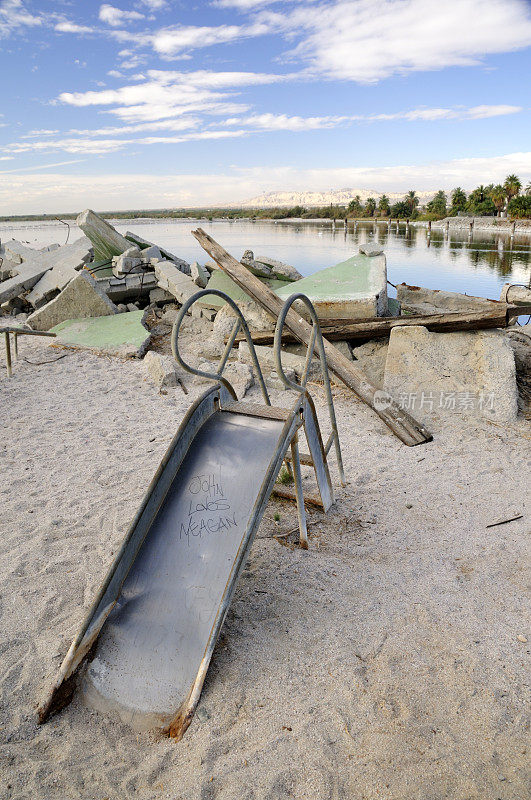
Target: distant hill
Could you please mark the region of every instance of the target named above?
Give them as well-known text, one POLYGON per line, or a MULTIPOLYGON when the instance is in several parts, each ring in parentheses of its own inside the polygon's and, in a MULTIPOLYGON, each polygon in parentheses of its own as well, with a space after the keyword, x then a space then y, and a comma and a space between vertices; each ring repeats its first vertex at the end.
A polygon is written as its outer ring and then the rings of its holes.
MULTIPOLYGON (((384 193, 371 190, 348 188, 319 192, 311 191, 301 192, 291 191, 279 191, 266 193, 252 198, 242 203, 242 207, 257 208, 290 207, 298 205, 308 208, 329 205, 347 205, 358 194, 363 204, 370 197, 378 200, 384 193)), ((422 206, 434 197, 435 191, 429 192, 416 192, 422 206)), ((404 198, 406 192, 384 192, 393 203, 404 198)))

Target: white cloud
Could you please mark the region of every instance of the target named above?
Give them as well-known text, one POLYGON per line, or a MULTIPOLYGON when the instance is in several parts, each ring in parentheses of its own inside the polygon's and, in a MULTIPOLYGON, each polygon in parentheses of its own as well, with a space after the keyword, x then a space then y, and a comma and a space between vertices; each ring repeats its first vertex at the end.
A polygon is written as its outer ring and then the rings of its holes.
POLYGON ((313 74, 365 83, 375 82, 394 75, 402 75, 415 71, 435 70, 451 66, 470 66, 480 64, 485 55, 514 51, 531 44, 531 7, 525 0, 446 0, 445 4, 437 0, 381 0, 376 4, 371 0, 337 0, 299 7, 288 14, 262 13, 261 22, 303 38, 289 55, 307 62, 313 74))
POLYGON ((77 24, 70 21, 63 21, 56 24, 54 30, 58 32, 64 33, 83 34, 89 34, 94 33, 94 29, 90 27, 77 24))
POLYGON ((204 70, 185 72, 149 70, 147 81, 114 89, 99 91, 77 92, 63 92, 58 99, 63 103, 79 107, 94 106, 115 106, 107 111, 129 123, 154 121, 179 116, 186 113, 195 112, 229 114, 245 112, 249 106, 232 102, 233 92, 225 92, 220 90, 275 82, 284 79, 280 76, 256 73, 226 72, 217 73, 204 70))
POLYGON ((322 191, 346 186, 390 192, 405 192, 413 186, 419 191, 431 191, 437 188, 450 189, 460 184, 467 191, 481 183, 502 182, 507 174, 516 173, 526 182, 531 174, 531 152, 481 158, 469 158, 425 164, 300 170, 289 167, 262 166, 238 170, 228 170, 220 174, 168 174, 164 175, 136 174, 85 174, 14 175, 0 183, 0 205, 9 208, 12 214, 66 211, 75 212, 82 208, 94 206, 117 210, 131 208, 131 197, 135 197, 136 207, 204 206, 209 205, 225 206, 243 202, 251 196, 269 191, 322 191))
POLYGON ((244 38, 259 36, 269 32, 269 25, 258 21, 248 25, 192 26, 175 26, 164 28, 156 32, 151 39, 154 50, 165 59, 180 58, 187 51, 235 41, 244 38))
POLYGON ((36 15, 27 11, 21 0, 3 0, 0 4, 0 37, 5 37, 22 28, 39 26, 43 24, 43 17, 40 15, 36 15))
POLYGON ((153 11, 161 10, 167 8, 168 4, 166 0, 140 0, 141 4, 153 11))
POLYGON ((265 113, 263 114, 254 114, 244 118, 238 117, 226 120, 225 125, 249 125, 254 128, 266 131, 289 131, 296 132, 308 130, 333 128, 352 119, 350 117, 342 116, 309 117, 291 116, 280 114, 265 113))
POLYGON ((318 129, 328 129, 354 122, 371 122, 400 121, 415 122, 419 121, 470 120, 481 119, 517 113, 522 111, 522 107, 509 105, 485 105, 469 108, 421 108, 400 112, 363 115, 321 116, 305 117, 271 113, 253 114, 247 117, 236 117, 225 120, 224 125, 248 125, 258 129, 269 131, 288 131, 297 132, 318 129))
POLYGON ((25 134, 21 136, 22 139, 31 138, 37 138, 41 136, 48 136, 55 135, 59 134, 59 130, 43 129, 35 129, 37 130, 32 130, 25 134))
POLYGON ((100 6, 99 15, 99 20, 114 27, 132 21, 140 20, 145 18, 144 14, 134 11, 125 11, 108 4, 104 4, 100 6))
MULTIPOLYGON (((49 169, 72 164, 81 163, 86 159, 76 159, 72 160, 41 165, 21 168, 10 170, 3 170, 0 174, 11 174, 15 173, 24 172, 37 169, 49 169)), ((0 161, 5 160, 12 160, 14 157, 0 157, 0 161)))
POLYGON ((248 133, 243 130, 215 130, 186 133, 179 136, 154 136, 139 138, 116 138, 108 139, 95 137, 96 131, 89 131, 87 136, 64 137, 59 139, 51 139, 13 142, 2 147, 2 151, 7 155, 18 155, 29 152, 56 152, 94 154, 106 154, 115 153, 123 150, 128 146, 178 144, 195 140, 211 140, 242 137, 248 133))
POLYGON ((384 113, 354 117, 350 119, 370 122, 375 121, 390 121, 401 120, 413 122, 418 121, 471 120, 508 115, 518 113, 523 110, 521 106, 507 105, 482 105, 469 108, 464 107, 446 108, 433 108, 423 107, 407 111, 392 113, 384 113))

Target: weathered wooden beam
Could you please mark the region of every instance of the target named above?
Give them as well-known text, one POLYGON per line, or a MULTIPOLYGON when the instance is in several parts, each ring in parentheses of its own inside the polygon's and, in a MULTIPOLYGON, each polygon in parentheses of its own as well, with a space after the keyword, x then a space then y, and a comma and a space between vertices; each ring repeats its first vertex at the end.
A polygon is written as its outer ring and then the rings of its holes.
MULTIPOLYGON (((324 345, 328 368, 335 375, 363 401, 374 410, 402 442, 409 446, 425 443, 433 438, 430 432, 403 409, 388 395, 373 385, 362 370, 335 348, 333 344, 325 340, 324 345)), ((283 306, 283 301, 256 277, 226 251, 203 230, 199 228, 192 233, 203 248, 229 276, 271 315, 277 319, 283 306)), ((285 322, 286 327, 302 343, 309 344, 312 336, 312 326, 291 308, 288 312, 285 322)))
MULTIPOLYGON (((481 311, 454 312, 424 315, 410 315, 398 317, 375 317, 354 322, 349 320, 323 320, 320 324, 323 336, 330 341, 349 340, 367 340, 388 337, 394 327, 421 325, 434 332, 452 332, 507 327, 514 315, 531 313, 531 305, 516 306, 499 303, 492 308, 481 311)), ((250 331, 254 344, 265 345, 272 344, 274 339, 274 329, 265 331, 250 331)), ((292 334, 286 331, 282 337, 282 343, 292 343, 299 340, 292 334)), ((236 336, 235 343, 245 340, 244 336, 236 336)))

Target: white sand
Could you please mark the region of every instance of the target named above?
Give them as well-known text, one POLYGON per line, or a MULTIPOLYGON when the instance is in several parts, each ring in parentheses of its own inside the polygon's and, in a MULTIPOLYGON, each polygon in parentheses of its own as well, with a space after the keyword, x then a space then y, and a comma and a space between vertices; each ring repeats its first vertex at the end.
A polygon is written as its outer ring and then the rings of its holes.
MULTIPOLYGON (((0 582, 1 692, 0 747, 1 797, 46 800, 140 798, 182 800, 324 800, 342 798, 357 800, 521 800, 527 796, 525 707, 528 645, 516 637, 526 634, 523 595, 526 573, 525 535, 528 530, 530 427, 523 419, 510 428, 482 422, 474 429, 459 421, 431 422, 436 441, 414 449, 401 445, 372 412, 343 391, 336 395, 348 483, 330 514, 311 513, 309 552, 281 545, 272 535, 294 527, 294 507, 270 501, 215 652, 197 713, 181 743, 138 733, 83 706, 79 698, 42 728, 36 724, 35 707, 52 679, 75 631, 184 412, 204 387, 185 381, 191 392, 186 398, 179 388, 162 397, 146 380, 143 364, 74 353, 50 365, 35 366, 19 360, 10 381, 0 372, 2 398, 0 582), (520 513, 524 519, 486 530, 487 523, 520 513)), ((21 342, 21 355, 35 361, 55 358, 58 352, 42 341, 21 342)), ((274 392, 274 402, 288 404, 288 395, 274 392)), ((325 433, 322 394, 316 393, 325 433)))

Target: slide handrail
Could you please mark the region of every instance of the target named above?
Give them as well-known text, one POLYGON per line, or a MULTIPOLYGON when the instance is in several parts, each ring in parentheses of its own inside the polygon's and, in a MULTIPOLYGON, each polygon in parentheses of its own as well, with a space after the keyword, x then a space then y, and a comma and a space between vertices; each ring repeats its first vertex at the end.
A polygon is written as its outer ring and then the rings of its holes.
POLYGON ((231 384, 222 374, 239 330, 241 326, 244 332, 265 403, 270 407, 271 403, 250 332, 243 314, 235 302, 224 292, 220 290, 207 288, 197 292, 185 302, 181 308, 173 326, 171 336, 171 345, 174 358, 185 371, 221 383, 236 397, 236 394, 231 384), (211 373, 193 367, 184 361, 179 351, 178 344, 179 331, 184 318, 191 306, 200 299, 208 295, 215 295, 227 302, 236 314, 237 318, 235 322, 223 353, 218 364, 217 373, 211 373))
POLYGON ((327 455, 333 442, 335 445, 336 457, 342 485, 345 485, 344 471, 337 424, 323 339, 318 317, 316 310, 308 297, 302 293, 294 293, 286 300, 277 320, 274 339, 274 355, 276 369, 279 377, 286 387, 305 395, 309 394, 306 386, 311 363, 316 347, 320 363, 325 389, 332 431, 325 447, 325 451, 327 455), (301 301, 307 308, 313 323, 312 336, 306 352, 306 358, 300 385, 292 381, 285 375, 282 364, 282 332, 288 312, 295 301, 301 301))

